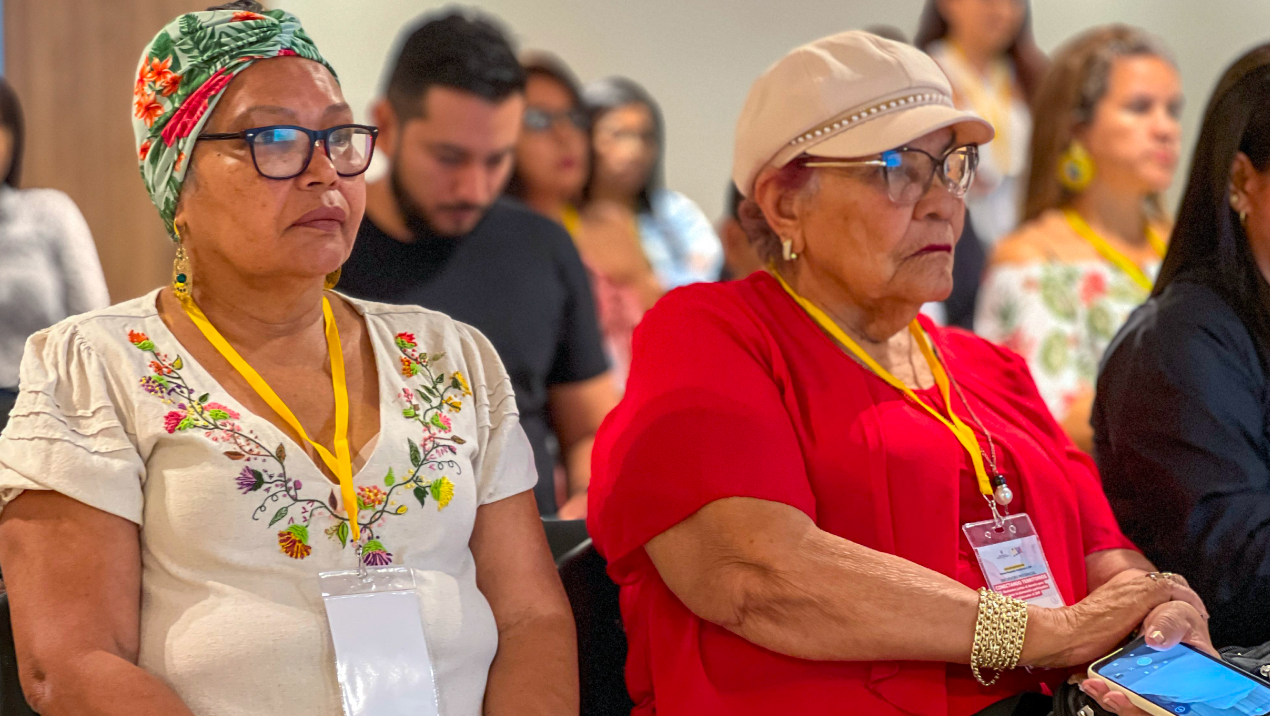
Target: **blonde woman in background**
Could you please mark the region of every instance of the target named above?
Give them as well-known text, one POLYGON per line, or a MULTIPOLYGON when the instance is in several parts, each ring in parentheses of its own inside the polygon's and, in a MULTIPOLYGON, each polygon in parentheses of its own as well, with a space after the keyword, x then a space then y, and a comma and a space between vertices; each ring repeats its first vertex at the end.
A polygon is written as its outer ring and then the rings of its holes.
POLYGON ((1047 61, 1033 39, 1027 0, 928 0, 913 44, 930 54, 949 78, 958 108, 973 110, 993 125, 997 138, 982 148, 977 183, 966 199, 968 209, 973 215, 978 236, 988 248, 1018 224, 1020 199, 1026 176, 1032 117, 1028 106, 1046 69, 1047 61))
POLYGON ((1093 447, 1089 418, 1098 366, 1106 347, 1131 310, 1147 298, 1164 253, 1167 221, 1159 196, 1172 182, 1180 150, 1181 81, 1174 63, 1156 39, 1137 29, 1117 25, 1093 29, 1072 40, 1059 51, 1037 94, 1031 167, 1022 226, 997 246, 979 298, 975 327, 982 335, 1024 355, 1047 405, 1076 444, 1086 451, 1093 447))

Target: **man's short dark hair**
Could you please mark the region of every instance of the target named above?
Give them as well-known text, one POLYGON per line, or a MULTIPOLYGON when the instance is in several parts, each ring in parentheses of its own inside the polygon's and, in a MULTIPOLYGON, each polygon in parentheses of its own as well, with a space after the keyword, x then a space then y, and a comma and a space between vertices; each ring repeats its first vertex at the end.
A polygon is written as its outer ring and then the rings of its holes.
POLYGON ((386 96, 401 122, 423 114, 423 97, 431 86, 450 87, 475 94, 484 99, 496 103, 525 90, 526 74, 498 20, 474 11, 451 9, 440 15, 428 15, 401 43, 401 48, 388 79, 386 96))

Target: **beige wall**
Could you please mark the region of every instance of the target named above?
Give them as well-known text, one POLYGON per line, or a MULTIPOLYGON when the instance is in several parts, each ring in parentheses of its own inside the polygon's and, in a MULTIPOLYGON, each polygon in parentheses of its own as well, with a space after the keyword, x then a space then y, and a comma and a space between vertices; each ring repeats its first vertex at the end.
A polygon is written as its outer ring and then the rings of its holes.
POLYGON ((138 296, 168 280, 172 250, 158 218, 145 193, 137 167, 130 120, 132 83, 140 52, 158 29, 182 12, 204 7, 209 3, 187 0, 4 0, 4 45, 6 74, 23 102, 27 134, 22 186, 51 187, 67 192, 76 202, 87 219, 96 241, 112 298, 116 302, 138 296))
MULTIPOLYGON (((644 84, 663 105, 669 131, 667 171, 669 184, 695 198, 712 217, 721 210, 731 159, 733 126, 751 79, 789 48, 832 32, 879 23, 896 25, 912 36, 922 5, 922 0, 481 0, 475 4, 501 17, 514 31, 522 47, 547 48, 559 54, 586 80, 620 72, 644 84)), ((1192 145, 1204 103, 1219 74, 1238 53, 1256 43, 1270 40, 1270 3, 1265 0, 1037 0, 1033 3, 1038 41, 1048 51, 1079 30, 1101 23, 1128 22, 1158 33, 1179 57, 1187 99, 1184 125, 1186 146, 1192 145)), ((400 27, 422 12, 448 4, 434 0, 274 0, 274 4, 297 13, 340 75, 354 108, 365 109, 377 90, 384 63, 400 27)), ((1173 195, 1185 176, 1180 173, 1173 195)))

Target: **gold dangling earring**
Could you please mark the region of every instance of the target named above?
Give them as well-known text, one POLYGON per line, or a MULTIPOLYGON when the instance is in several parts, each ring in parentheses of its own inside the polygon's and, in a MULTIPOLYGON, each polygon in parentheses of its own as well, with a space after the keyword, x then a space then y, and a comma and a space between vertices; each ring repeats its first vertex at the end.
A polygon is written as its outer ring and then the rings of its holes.
POLYGON ((1058 164, 1058 179, 1061 185, 1071 193, 1081 193, 1088 187, 1094 177, 1096 170, 1093 160, 1081 142, 1074 138, 1060 156, 1058 164))
POLYGON ((178 244, 173 266, 172 288, 176 297, 183 303, 190 299, 190 273, 188 256, 184 248, 182 239, 178 228, 174 224, 173 228, 178 244))
POLYGON ((342 274, 342 266, 334 271, 327 274, 325 278, 324 285, 325 290, 331 290, 335 288, 342 274))
POLYGON ((784 261, 789 262, 796 260, 798 258, 798 254, 792 251, 792 240, 781 240, 782 250, 782 254, 784 261))
POLYGON ((1241 210, 1238 205, 1238 196, 1232 192, 1230 196, 1230 203, 1231 207, 1236 213, 1239 219, 1241 226, 1246 229, 1247 219, 1247 214, 1246 210, 1241 210))

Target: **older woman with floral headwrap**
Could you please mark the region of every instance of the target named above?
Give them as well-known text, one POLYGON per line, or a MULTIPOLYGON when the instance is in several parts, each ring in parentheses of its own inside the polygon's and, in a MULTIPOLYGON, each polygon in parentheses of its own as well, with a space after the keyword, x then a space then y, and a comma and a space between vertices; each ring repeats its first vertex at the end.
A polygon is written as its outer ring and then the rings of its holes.
MULTIPOLYGON (((142 58, 135 86, 134 123, 144 184, 178 247, 172 285, 141 298, 62 322, 31 337, 22 364, 18 402, 0 442, 0 559, 9 589, 23 689, 40 714, 217 715, 342 714, 335 653, 316 576, 319 572, 390 564, 413 568, 441 714, 577 712, 572 618, 543 537, 531 490, 537 477, 507 376, 489 342, 474 329, 423 309, 352 301, 331 291, 364 212, 364 180, 376 129, 355 124, 335 76, 293 15, 243 2, 182 16, 157 34, 142 58)), ((364 623, 384 632, 383 613, 367 608, 364 623)))

